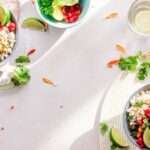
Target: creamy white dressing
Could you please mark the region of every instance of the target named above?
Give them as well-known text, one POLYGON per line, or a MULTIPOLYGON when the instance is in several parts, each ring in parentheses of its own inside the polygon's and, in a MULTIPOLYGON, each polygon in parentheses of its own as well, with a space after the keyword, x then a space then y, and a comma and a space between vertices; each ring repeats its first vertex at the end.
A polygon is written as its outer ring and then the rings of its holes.
POLYGON ((14 69, 14 66, 8 66, 7 64, 7 66, 0 68, 0 86, 5 86, 3 85, 10 84, 11 83, 11 79, 12 73, 14 69))

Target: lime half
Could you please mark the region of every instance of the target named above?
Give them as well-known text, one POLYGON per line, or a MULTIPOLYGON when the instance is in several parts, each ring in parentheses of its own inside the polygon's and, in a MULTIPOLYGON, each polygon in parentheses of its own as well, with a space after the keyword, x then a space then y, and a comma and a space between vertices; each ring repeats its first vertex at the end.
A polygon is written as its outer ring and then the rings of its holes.
POLYGON ((11 17, 10 12, 4 5, 0 5, 0 22, 2 25, 6 25, 10 20, 11 17))
POLYGON ((145 144, 149 149, 150 147, 150 130, 148 126, 144 132, 143 139, 145 144))
POLYGON ((150 32, 150 10, 144 10, 146 11, 142 11, 137 14, 135 18, 135 24, 138 30, 140 30, 142 32, 150 32))
POLYGON ((110 137, 111 142, 118 147, 123 148, 128 147, 128 144, 124 137, 122 135, 120 131, 116 128, 111 128, 109 135, 110 137))
POLYGON ((29 18, 25 19, 22 23, 22 27, 26 29, 30 29, 35 30, 42 31, 46 29, 46 27, 43 21, 40 20, 36 18, 29 18))

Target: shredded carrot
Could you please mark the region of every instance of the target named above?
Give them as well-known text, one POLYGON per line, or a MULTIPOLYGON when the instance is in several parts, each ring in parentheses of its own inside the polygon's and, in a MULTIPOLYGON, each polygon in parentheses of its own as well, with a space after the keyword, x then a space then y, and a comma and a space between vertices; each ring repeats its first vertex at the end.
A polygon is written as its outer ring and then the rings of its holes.
POLYGON ((115 65, 119 63, 119 59, 115 60, 114 60, 107 63, 107 67, 112 68, 114 64, 115 65))
POLYGON ((116 49, 121 52, 124 53, 126 53, 126 49, 122 46, 118 44, 116 44, 116 49))
POLYGON ((51 85, 55 85, 54 82, 46 77, 45 77, 42 79, 44 83, 51 85))
POLYGON ((105 19, 109 19, 117 17, 119 14, 116 12, 112 12, 114 13, 110 13, 109 15, 105 17, 105 19))

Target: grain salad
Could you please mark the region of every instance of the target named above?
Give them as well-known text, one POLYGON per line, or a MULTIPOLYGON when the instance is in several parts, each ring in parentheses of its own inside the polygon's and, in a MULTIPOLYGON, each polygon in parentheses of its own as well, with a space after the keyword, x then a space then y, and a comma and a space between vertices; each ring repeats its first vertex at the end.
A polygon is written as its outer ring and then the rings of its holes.
POLYGON ((16 36, 14 30, 12 31, 10 28, 11 25, 12 27, 12 22, 11 22, 7 25, 9 26, 1 26, 0 31, 0 61, 3 61, 5 59, 12 53, 14 45, 16 41, 16 36))
POLYGON ((131 136, 135 138, 136 142, 139 146, 140 148, 144 148, 145 147, 149 148, 149 144, 147 144, 147 141, 150 142, 150 128, 149 130, 150 126, 150 90, 145 90, 147 91, 141 91, 137 96, 133 97, 130 101, 130 106, 128 110, 127 109, 128 117, 128 121, 129 129, 131 133, 131 136), (144 138, 144 133, 146 136, 145 140, 144 138), (147 132, 149 133, 146 133, 147 132))

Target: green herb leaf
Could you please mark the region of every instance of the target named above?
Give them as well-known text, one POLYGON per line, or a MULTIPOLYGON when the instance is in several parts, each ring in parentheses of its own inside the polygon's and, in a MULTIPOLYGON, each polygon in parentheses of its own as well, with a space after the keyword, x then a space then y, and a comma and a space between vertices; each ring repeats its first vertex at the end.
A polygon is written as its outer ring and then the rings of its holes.
POLYGON ((104 135, 108 129, 108 125, 104 122, 102 123, 100 123, 100 131, 102 135, 104 135))
POLYGON ((111 150, 117 149, 119 147, 114 144, 111 145, 111 150))
POLYGON ((40 0, 40 6, 41 4, 40 8, 43 14, 47 15, 51 15, 50 16, 54 13, 54 9, 52 5, 53 5, 53 0, 40 0))
POLYGON ((137 102, 132 106, 139 108, 141 108, 143 105, 144 104, 143 101, 139 101, 141 102, 137 102))
POLYGON ((128 118, 129 121, 133 121, 132 120, 134 116, 133 115, 129 115, 128 118))
POLYGON ((19 65, 18 67, 17 65, 12 74, 11 82, 12 81, 13 82, 15 86, 19 86, 23 84, 25 84, 29 82, 31 77, 30 78, 29 71, 26 67, 22 66, 24 65, 19 65))
POLYGON ((20 57, 16 58, 16 63, 30 63, 30 60, 28 56, 18 56, 20 57))
POLYGON ((120 66, 118 67, 122 70, 127 70, 131 72, 134 72, 136 69, 138 62, 138 56, 129 56, 126 58, 121 58, 118 65, 120 66))
POLYGON ((140 80, 144 80, 148 75, 148 73, 150 69, 150 62, 143 62, 140 66, 140 68, 138 74, 138 79, 140 80))

